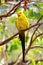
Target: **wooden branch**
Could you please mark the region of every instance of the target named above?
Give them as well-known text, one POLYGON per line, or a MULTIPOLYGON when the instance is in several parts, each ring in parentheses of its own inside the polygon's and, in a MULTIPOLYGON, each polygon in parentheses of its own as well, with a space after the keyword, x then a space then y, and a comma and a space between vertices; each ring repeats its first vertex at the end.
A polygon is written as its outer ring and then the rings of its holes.
POLYGON ((13 15, 19 7, 21 5, 18 5, 14 10, 12 13, 6 15, 9 15, 4 17, 7 17, 13 15))
POLYGON ((43 35, 43 33, 41 33, 37 35, 32 42, 33 43, 36 39, 42 35, 43 35))
MULTIPOLYGON (((39 27, 41 25, 38 25, 33 33, 31 37, 30 43, 28 47, 25 52, 25 56, 26 55, 31 47, 33 42, 32 43, 32 39, 35 33, 39 27)), ((42 19, 43 15, 39 18, 39 19, 36 24, 39 24, 39 21, 42 19)))
POLYGON ((7 43, 11 40, 16 36, 19 34, 17 32, 16 34, 12 36, 4 41, 0 43, 0 47, 1 46, 7 43))
POLYGON ((43 10, 43 9, 38 6, 37 3, 32 4, 40 10, 43 10))
MULTIPOLYGON (((15 34, 9 38, 4 41, 0 43, 0 46, 4 45, 5 44, 6 44, 16 36, 19 35, 20 32, 19 32, 15 34)), ((43 22, 41 23, 32 25, 28 28, 22 31, 25 31, 29 30, 34 27, 38 25, 42 25, 43 23, 43 22)))
MULTIPOLYGON (((40 61, 43 62, 43 59, 39 59, 34 61, 37 63, 40 61)), ((8 63, 8 65, 15 65, 15 62, 10 62, 12 63, 8 63)), ((29 60, 27 61, 28 65, 33 61, 31 60, 29 60)), ((16 64, 18 65, 20 63, 16 64)))
POLYGON ((14 14, 16 9, 19 8, 17 6, 20 5, 23 0, 21 0, 19 3, 13 6, 13 8, 8 12, 6 14, 3 15, 0 15, 0 18, 7 17, 11 16, 12 14, 14 14), (14 10, 14 12, 13 13, 11 13, 14 10), (15 11, 14 8, 16 8, 15 11), (16 8, 17 7, 17 8, 16 8))
MULTIPOLYGON (((18 35, 19 35, 20 32, 19 32, 15 34, 9 38, 4 41, 0 43, 0 47, 1 46, 8 43, 8 42, 18 35)), ((22 31, 26 31, 29 30, 34 27, 38 25, 42 25, 43 23, 43 22, 41 23, 32 25, 28 28, 22 31)))
MULTIPOLYGON (((41 25, 38 25, 34 31, 32 35, 31 40, 32 42, 32 39, 35 33, 39 27, 41 25)), ((42 15, 37 22, 37 25, 39 23, 43 16, 43 15, 42 15)))
POLYGON ((14 8, 21 4, 21 2, 24 0, 22 0, 17 4, 15 6, 15 3, 12 9, 6 14, 8 14, 14 10, 14 8))
POLYGON ((43 48, 43 46, 33 46, 29 49, 39 48, 43 48))

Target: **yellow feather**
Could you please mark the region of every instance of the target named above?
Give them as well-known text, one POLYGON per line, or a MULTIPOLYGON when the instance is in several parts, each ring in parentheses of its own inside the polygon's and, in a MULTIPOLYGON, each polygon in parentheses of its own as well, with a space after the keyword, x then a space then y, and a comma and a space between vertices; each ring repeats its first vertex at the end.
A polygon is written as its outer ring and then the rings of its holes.
POLYGON ((17 13, 18 17, 16 23, 16 25, 19 31, 22 30, 23 30, 29 27, 29 22, 27 18, 24 14, 23 12, 19 12, 17 13))

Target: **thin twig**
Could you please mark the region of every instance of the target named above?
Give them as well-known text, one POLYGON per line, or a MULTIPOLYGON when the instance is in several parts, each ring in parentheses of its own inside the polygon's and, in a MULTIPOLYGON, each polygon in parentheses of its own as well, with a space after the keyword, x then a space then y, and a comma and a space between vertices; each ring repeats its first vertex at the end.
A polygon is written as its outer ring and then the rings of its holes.
POLYGON ((14 9, 15 10, 11 13, 7 15, 10 16, 14 14, 19 7, 21 5, 19 5, 14 9))
POLYGON ((14 4, 12 9, 6 14, 8 14, 14 10, 14 8, 21 4, 21 2, 24 0, 22 0, 17 4, 16 5, 14 4))
POLYGON ((18 7, 16 6, 20 5, 23 0, 21 0, 18 4, 14 5, 12 9, 10 11, 3 15, 0 15, 0 18, 4 17, 8 17, 15 13, 15 12, 11 14, 11 13, 14 9, 16 7, 17 7, 16 10, 18 7))
POLYGON ((37 3, 32 4, 40 10, 43 10, 43 9, 38 6, 37 3))
POLYGON ((43 46, 33 46, 29 49, 39 48, 43 48, 43 46))
MULTIPOLYGON (((31 41, 35 33, 39 27, 41 25, 38 25, 34 31, 32 35, 31 39, 31 41)), ((42 15, 37 22, 37 25, 39 23, 43 16, 43 15, 42 15)))
POLYGON ((32 43, 38 38, 36 37, 41 37, 39 36, 43 35, 43 33, 41 33, 37 35, 32 42, 32 43))
MULTIPOLYGON (((36 63, 40 61, 43 62, 43 59, 42 59, 35 60, 36 63)), ((15 62, 10 62, 12 63, 8 63, 8 65, 15 65, 15 62)), ((31 60, 29 60, 27 61, 28 65, 33 61, 31 60)), ((18 64, 17 63, 17 65, 18 65, 18 64)))

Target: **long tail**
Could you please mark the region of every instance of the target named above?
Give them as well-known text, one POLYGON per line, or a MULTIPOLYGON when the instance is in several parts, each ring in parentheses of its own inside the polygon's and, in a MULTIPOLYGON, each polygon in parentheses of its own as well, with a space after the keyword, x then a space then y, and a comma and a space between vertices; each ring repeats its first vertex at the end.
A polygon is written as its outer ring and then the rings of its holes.
POLYGON ((21 39, 22 46, 23 58, 23 62, 25 62, 25 33, 23 32, 22 31, 19 35, 20 41, 21 39))

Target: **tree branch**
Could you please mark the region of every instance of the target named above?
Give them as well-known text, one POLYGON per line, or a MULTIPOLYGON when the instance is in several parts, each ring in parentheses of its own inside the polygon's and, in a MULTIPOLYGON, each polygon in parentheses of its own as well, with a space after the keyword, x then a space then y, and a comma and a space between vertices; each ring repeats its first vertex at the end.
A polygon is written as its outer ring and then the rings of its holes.
POLYGON ((29 49, 39 48, 43 48, 43 46, 33 46, 29 49))
POLYGON ((0 15, 0 18, 4 17, 8 17, 15 13, 15 10, 18 9, 19 4, 20 5, 23 0, 21 0, 18 4, 14 5, 12 9, 10 11, 3 15, 0 15), (14 12, 12 14, 11 12, 14 10, 14 12), (15 7, 16 9, 14 9, 15 7), (17 8, 16 8, 16 7, 17 7, 17 8))
MULTIPOLYGON (((4 41, 0 43, 0 46, 4 45, 5 44, 6 44, 16 36, 19 35, 20 32, 19 32, 15 34, 9 38, 4 41)), ((42 25, 43 23, 43 22, 41 23, 32 25, 28 28, 22 31, 25 31, 29 30, 34 27, 38 25, 42 25)))
MULTIPOLYGON (((31 37, 30 43, 28 47, 25 52, 25 56, 26 55, 31 47, 32 43, 33 43, 32 40, 33 37, 35 33, 39 27, 41 25, 38 25, 34 31, 31 37)), ((39 18, 39 19, 36 24, 39 24, 39 21, 42 19, 43 15, 39 18)))
POLYGON ((43 33, 41 33, 37 35, 32 42, 32 43, 38 38, 36 37, 41 37, 39 36, 43 35, 43 33))

